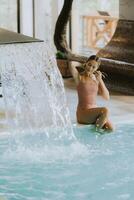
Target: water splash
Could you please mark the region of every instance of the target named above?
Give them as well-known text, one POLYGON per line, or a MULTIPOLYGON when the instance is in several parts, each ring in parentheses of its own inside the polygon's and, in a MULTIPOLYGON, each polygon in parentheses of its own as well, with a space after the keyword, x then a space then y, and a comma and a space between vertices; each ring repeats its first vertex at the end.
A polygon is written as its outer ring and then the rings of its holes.
POLYGON ((35 133, 42 131, 47 134, 48 137, 56 137, 61 138, 66 136, 72 138, 73 136, 68 108, 66 106, 66 101, 63 83, 61 76, 56 64, 55 57, 52 52, 48 45, 42 42, 42 43, 19 44, 5 45, 0 46, 0 63, 2 80, 3 92, 4 102, 5 100, 7 122, 10 131, 14 131, 23 132, 30 131, 35 133))

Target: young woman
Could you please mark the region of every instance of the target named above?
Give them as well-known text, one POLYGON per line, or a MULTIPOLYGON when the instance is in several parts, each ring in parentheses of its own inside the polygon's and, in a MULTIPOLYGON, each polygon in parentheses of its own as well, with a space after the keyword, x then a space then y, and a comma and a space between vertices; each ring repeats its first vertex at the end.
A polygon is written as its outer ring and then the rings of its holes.
POLYGON ((99 71, 97 71, 99 67, 100 64, 99 57, 92 55, 83 66, 85 71, 80 74, 74 66, 70 67, 70 70, 75 81, 77 85, 78 98, 77 115, 77 119, 78 123, 83 124, 95 124, 97 132, 101 130, 100 129, 111 131, 113 130, 113 126, 108 119, 109 110, 105 107, 97 107, 96 102, 97 94, 99 93, 104 99, 109 100, 109 93, 102 79, 102 73, 99 71))

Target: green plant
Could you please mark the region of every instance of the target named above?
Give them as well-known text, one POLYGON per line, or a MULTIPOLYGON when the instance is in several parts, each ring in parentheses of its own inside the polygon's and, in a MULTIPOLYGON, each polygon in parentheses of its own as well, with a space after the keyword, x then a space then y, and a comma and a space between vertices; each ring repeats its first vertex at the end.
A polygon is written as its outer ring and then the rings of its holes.
POLYGON ((57 51, 56 56, 57 59, 66 59, 66 54, 60 51, 57 51))

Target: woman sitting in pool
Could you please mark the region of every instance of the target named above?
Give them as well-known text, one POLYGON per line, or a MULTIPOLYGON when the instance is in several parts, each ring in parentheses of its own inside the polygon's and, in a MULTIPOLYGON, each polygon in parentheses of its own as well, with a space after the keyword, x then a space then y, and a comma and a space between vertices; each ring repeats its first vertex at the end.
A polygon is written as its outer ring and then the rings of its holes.
POLYGON ((105 107, 97 107, 96 102, 96 98, 98 93, 101 94, 104 99, 109 100, 109 93, 102 79, 102 73, 99 71, 97 71, 99 67, 100 63, 98 56, 92 55, 83 66, 84 68, 84 72, 80 73, 78 73, 77 69, 73 66, 70 67, 70 70, 75 81, 77 85, 78 98, 77 115, 77 119, 78 123, 83 124, 95 124, 97 132, 101 130, 100 129, 111 131, 113 130, 113 126, 112 125, 108 119, 108 109, 105 107))

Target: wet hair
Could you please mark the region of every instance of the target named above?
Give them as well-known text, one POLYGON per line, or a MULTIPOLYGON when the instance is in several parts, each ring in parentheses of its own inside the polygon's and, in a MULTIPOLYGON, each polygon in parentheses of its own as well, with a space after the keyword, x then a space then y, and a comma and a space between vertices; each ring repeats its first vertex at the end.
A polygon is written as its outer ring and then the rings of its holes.
POLYGON ((93 55, 89 57, 87 61, 87 62, 89 61, 96 60, 94 61, 99 61, 99 57, 95 55, 93 55))

